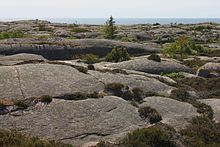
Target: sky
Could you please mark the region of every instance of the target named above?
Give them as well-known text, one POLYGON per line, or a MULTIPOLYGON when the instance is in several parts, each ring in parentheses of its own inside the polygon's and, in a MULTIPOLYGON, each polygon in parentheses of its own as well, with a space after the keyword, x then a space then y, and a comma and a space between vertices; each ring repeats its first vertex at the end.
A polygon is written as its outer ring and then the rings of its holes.
POLYGON ((220 0, 0 0, 0 18, 63 18, 106 18, 112 15, 117 18, 220 18, 220 0))

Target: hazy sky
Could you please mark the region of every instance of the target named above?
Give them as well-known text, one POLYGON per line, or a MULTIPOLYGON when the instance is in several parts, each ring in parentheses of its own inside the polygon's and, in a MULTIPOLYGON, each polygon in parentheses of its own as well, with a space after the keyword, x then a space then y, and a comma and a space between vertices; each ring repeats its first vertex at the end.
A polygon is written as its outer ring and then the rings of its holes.
POLYGON ((0 18, 46 18, 50 17, 55 18, 102 18, 107 17, 111 15, 118 18, 220 18, 220 0, 0 0, 0 18))

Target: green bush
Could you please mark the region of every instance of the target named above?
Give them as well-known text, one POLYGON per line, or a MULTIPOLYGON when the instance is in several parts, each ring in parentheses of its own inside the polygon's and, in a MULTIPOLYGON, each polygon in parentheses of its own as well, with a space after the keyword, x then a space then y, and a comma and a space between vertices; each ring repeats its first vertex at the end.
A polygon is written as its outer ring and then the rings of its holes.
POLYGON ((44 24, 39 24, 38 27, 38 31, 42 31, 53 32, 53 29, 50 27, 44 24))
POLYGON ((15 38, 22 38, 26 36, 24 32, 20 30, 15 30, 17 31, 4 32, 0 32, 0 40, 4 39, 15 38))
POLYGON ((88 64, 93 64, 99 62, 99 57, 97 55, 91 54, 87 54, 80 57, 80 59, 84 62, 88 64))
POLYGON ((114 48, 111 52, 107 54, 106 59, 107 62, 120 62, 128 60, 130 60, 130 56, 127 51, 126 49, 122 48, 114 48))
POLYGON ((103 27, 103 37, 106 39, 114 39, 115 38, 116 30, 117 32, 117 27, 115 26, 115 22, 113 17, 111 16, 105 23, 105 25, 103 27))
POLYGON ((47 103, 48 104, 52 102, 53 98, 52 96, 47 95, 43 95, 40 99, 42 103, 47 103))
POLYGON ((175 147, 175 144, 172 140, 171 142, 171 137, 167 132, 162 130, 162 129, 155 127, 151 127, 147 128, 135 130, 134 132, 128 134, 125 138, 120 141, 120 145, 126 147, 175 147))
POLYGON ((122 90, 125 86, 123 84, 117 83, 110 83, 106 85, 105 86, 105 90, 111 92, 115 95, 121 97, 123 93, 122 90))
POLYGON ((141 117, 146 118, 148 118, 150 123, 152 124, 158 122, 162 120, 162 118, 160 114, 154 109, 148 106, 144 106, 146 107, 140 107, 138 111, 141 117))
POLYGON ((71 28, 71 32, 77 33, 81 33, 90 32, 90 31, 84 28, 82 28, 74 26, 74 27, 71 28))
POLYGON ((177 88, 179 89, 175 89, 171 91, 171 93, 170 97, 183 102, 187 102, 191 101, 192 98, 191 97, 188 91, 184 88, 177 88))
POLYGON ((203 117, 196 117, 192 119, 191 123, 187 128, 180 131, 182 136, 184 136, 185 140, 184 143, 185 141, 186 146, 197 147, 203 147, 210 146, 215 147, 220 146, 220 133, 219 128, 220 130, 220 126, 219 124, 215 124, 212 120, 206 117, 202 116, 203 117))
POLYGON ((201 26, 197 26, 191 27, 191 30, 201 31, 205 30, 209 30, 213 29, 213 27, 209 25, 208 26, 204 26, 200 25, 201 26))
POLYGON ((177 73, 173 72, 174 73, 165 73, 167 74, 161 73, 161 76, 165 76, 170 78, 173 79, 181 79, 186 77, 181 73, 177 73))
POLYGON ((156 61, 157 62, 161 62, 161 59, 159 55, 155 54, 151 54, 148 58, 148 60, 156 61))
POLYGON ((70 145, 62 143, 51 141, 43 141, 36 137, 28 137, 16 132, 10 131, 12 132, 1 130, 0 131, 0 146, 3 147, 72 147, 72 145, 70 145))
POLYGON ((19 101, 15 101, 14 104, 15 105, 20 109, 26 109, 30 106, 25 102, 20 100, 19 101))
POLYGON ((205 50, 202 46, 194 44, 196 43, 194 42, 189 38, 184 36, 183 36, 179 38, 174 42, 176 43, 172 43, 166 46, 165 47, 163 51, 163 54, 169 57, 175 58, 177 59, 181 59, 181 60, 185 58, 186 57, 188 56, 186 55, 192 55, 205 52, 205 50))

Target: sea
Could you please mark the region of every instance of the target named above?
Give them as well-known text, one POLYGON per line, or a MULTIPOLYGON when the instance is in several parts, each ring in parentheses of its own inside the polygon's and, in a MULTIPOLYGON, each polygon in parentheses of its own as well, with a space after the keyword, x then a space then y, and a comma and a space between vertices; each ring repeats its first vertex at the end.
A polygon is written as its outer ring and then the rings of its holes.
MULTIPOLYGON (((162 24, 172 24, 170 23, 177 24, 188 24, 207 23, 211 23, 209 22, 215 23, 219 23, 220 25, 220 18, 115 18, 116 24, 123 25, 145 24, 153 24, 157 23, 162 24)), ((39 20, 47 20, 54 23, 59 23, 76 24, 85 24, 96 25, 100 25, 104 24, 107 18, 39 18, 39 20)), ((22 18, 7 18, 1 19, 0 17, 0 21, 6 21, 25 20, 30 20, 30 18, 26 19, 22 18)))

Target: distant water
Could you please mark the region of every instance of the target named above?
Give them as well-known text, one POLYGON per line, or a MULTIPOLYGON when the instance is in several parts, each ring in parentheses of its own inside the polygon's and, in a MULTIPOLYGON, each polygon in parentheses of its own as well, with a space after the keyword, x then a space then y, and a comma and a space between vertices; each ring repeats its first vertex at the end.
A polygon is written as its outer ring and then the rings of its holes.
MULTIPOLYGON (((202 23, 211 22, 216 23, 220 23, 220 18, 118 18, 117 20, 117 18, 115 19, 117 24, 125 25, 140 24, 152 24, 156 23, 165 24, 175 23, 180 24, 191 24, 202 23)), ((80 24, 85 24, 102 25, 106 20, 106 18, 45 18, 39 20, 47 20, 54 23, 64 23, 71 24, 75 23, 80 24)), ((0 21, 10 21, 19 20, 23 20, 25 19, 21 19, 15 18, 17 19, 1 19, 0 17, 0 21)))

